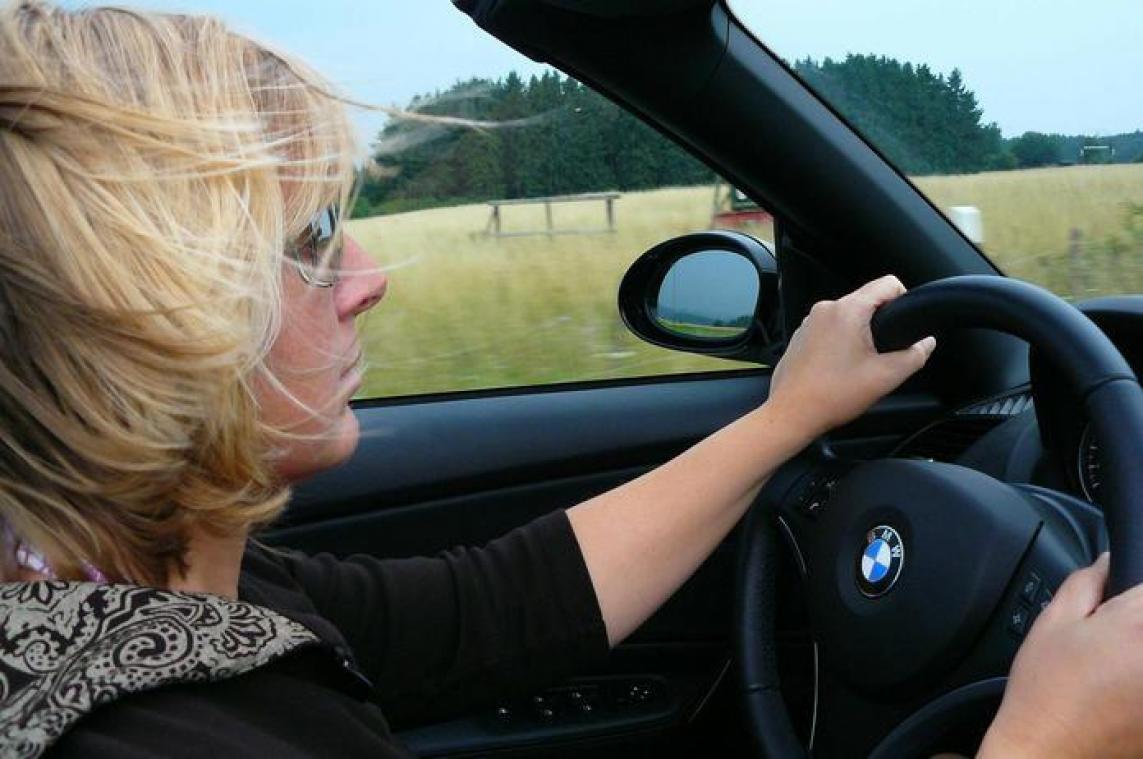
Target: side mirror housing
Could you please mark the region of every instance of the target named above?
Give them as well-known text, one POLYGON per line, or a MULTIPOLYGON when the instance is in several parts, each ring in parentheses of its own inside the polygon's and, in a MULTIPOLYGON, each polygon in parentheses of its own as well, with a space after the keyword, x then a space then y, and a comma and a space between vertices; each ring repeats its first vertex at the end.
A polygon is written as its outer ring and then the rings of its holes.
POLYGON ((627 327, 644 341, 667 348, 763 364, 774 364, 783 344, 779 314, 777 262, 767 245, 748 235, 728 230, 714 230, 685 235, 660 243, 639 257, 629 268, 619 288, 619 311, 627 327))

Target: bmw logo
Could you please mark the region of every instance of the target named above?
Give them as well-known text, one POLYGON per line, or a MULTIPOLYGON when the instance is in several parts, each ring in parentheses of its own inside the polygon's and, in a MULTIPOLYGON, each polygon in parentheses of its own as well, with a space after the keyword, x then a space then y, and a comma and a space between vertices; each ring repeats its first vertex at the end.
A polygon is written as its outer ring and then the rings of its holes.
POLYGON ((895 529, 885 525, 880 525, 871 529, 865 536, 865 543, 858 557, 857 583, 860 590, 867 597, 873 598, 883 595, 891 589, 897 580, 904 563, 904 553, 903 542, 895 529))

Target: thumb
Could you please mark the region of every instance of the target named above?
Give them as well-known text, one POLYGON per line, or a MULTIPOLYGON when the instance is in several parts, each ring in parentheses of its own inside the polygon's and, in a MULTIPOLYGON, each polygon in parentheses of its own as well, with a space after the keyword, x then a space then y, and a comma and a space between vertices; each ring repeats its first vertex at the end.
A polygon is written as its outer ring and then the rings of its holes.
POLYGON ((889 353, 884 355, 884 361, 891 369, 892 373, 902 381, 923 367, 936 348, 936 338, 929 335, 906 349, 889 353))
POLYGON ((1050 615, 1055 618, 1072 620, 1081 619, 1091 614, 1101 604, 1108 575, 1109 561, 1109 554, 1105 552, 1091 566, 1073 572, 1060 587, 1044 616, 1050 615))

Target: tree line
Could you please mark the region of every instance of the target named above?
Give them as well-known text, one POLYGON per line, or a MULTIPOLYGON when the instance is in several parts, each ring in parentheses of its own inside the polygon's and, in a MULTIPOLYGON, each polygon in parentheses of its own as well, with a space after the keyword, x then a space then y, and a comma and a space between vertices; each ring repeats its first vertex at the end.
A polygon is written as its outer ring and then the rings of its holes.
MULTIPOLYGON (((498 198, 518 198, 606 190, 624 191, 708 183, 716 178, 711 170, 637 118, 573 79, 552 71, 525 80, 514 72, 498 80, 473 79, 455 84, 446 91, 415 98, 406 109, 410 112, 468 120, 475 126, 391 118, 373 144, 373 168, 366 174, 353 215, 359 216, 498 198)), ((799 60, 792 68, 904 172, 915 175, 965 173, 1071 163, 1143 160, 1143 131, 1105 138, 1032 133, 1005 140, 996 123, 985 122, 979 103, 957 69, 944 76, 928 67, 881 56, 851 54, 843 60, 799 60)))
POLYGON ((1008 141, 1008 146, 1018 167, 1026 168, 1055 165, 1069 165, 1079 163, 1143 163, 1143 131, 1137 131, 1104 137, 1081 135, 1048 134, 1030 131, 1008 141))
POLYGON ((641 121, 577 81, 552 71, 525 81, 514 72, 497 81, 474 79, 456 84, 445 92, 413 100, 407 110, 503 125, 483 128, 467 128, 425 123, 408 119, 393 119, 382 129, 374 146, 375 169, 365 178, 358 203, 358 214, 496 198, 518 198, 607 190, 627 191, 674 185, 692 185, 714 181, 714 172, 641 121))

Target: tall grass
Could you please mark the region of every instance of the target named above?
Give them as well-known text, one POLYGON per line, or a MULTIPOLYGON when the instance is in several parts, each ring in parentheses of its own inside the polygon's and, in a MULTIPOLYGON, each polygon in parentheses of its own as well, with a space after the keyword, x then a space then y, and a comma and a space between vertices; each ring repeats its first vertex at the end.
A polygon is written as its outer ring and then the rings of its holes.
MULTIPOLYGON (((631 262, 646 249, 669 237, 709 227, 713 193, 709 186, 626 193, 616 203, 617 232, 601 234, 496 238, 482 235, 490 209, 481 203, 352 221, 349 229, 391 274, 390 296, 362 322, 370 368, 361 398, 731 368, 739 364, 654 348, 631 336, 620 321, 615 303, 619 281, 631 262)), ((972 204, 983 211, 986 250, 1009 274, 1043 283, 1064 295, 1080 295, 1143 290, 1143 239, 1133 242, 1124 227, 1125 202, 1143 203, 1143 165, 1065 168, 917 179, 917 185, 941 207, 972 204), (1069 235, 1079 229, 1080 256, 1069 255, 1069 235)), ((605 229, 604 206, 598 203, 555 204, 553 213, 556 229, 605 229)), ((508 206, 501 211, 503 232, 545 229, 542 206, 508 206)), ((753 231, 768 240, 773 231, 767 225, 753 231)))
POLYGON ((1084 166, 921 178, 914 183, 941 208, 967 204, 981 209, 984 226, 983 249, 1007 274, 1041 284, 1068 299, 1080 299, 1103 294, 1143 291, 1143 240, 1135 240, 1131 229, 1132 205, 1143 205, 1143 164, 1084 166))

